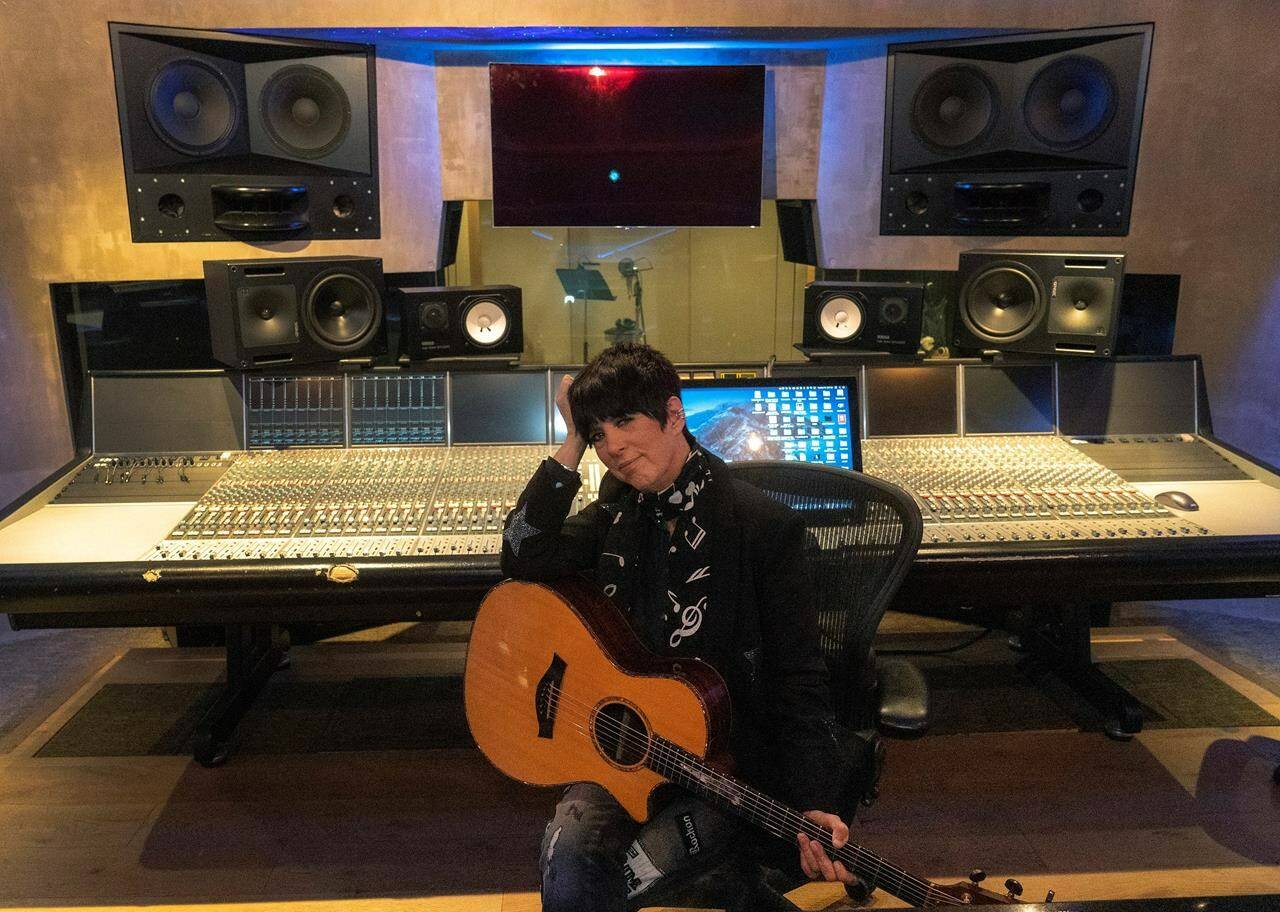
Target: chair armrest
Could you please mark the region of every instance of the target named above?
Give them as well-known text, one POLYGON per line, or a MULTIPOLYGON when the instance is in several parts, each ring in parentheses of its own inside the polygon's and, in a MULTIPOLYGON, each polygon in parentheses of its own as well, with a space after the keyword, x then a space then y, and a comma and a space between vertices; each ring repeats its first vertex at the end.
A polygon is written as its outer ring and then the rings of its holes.
POLYGON ((923 674, 914 664, 902 659, 876 657, 876 674, 879 693, 879 712, 878 727, 880 731, 890 736, 902 738, 920 737, 929 725, 929 689, 923 674))

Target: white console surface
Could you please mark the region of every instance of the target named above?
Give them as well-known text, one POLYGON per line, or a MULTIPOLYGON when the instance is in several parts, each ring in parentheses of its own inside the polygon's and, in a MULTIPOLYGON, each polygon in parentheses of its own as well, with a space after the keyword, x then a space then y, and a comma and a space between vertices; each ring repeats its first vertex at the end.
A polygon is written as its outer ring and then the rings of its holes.
POLYGON ((1161 492, 1180 491, 1190 496, 1200 508, 1191 512, 1170 508, 1173 515, 1195 523, 1218 535, 1237 536, 1275 535, 1280 526, 1280 489, 1259 481, 1225 481, 1142 482, 1133 485, 1145 494, 1153 497, 1161 492))
POLYGON ((0 528, 0 564, 107 562, 141 560, 194 506, 193 502, 168 502, 164 503, 52 504, 0 528))

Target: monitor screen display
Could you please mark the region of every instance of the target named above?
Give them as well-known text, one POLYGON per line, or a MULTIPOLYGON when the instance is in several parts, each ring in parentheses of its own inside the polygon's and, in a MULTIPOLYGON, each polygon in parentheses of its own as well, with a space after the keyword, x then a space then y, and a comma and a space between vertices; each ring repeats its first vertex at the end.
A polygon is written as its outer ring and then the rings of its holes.
POLYGON ((868 368, 866 372, 867 437, 953 435, 958 433, 957 396, 957 373, 954 365, 913 366, 868 368))
POLYGON ((1007 434, 1052 433, 1054 429, 1054 381, 1052 364, 1010 366, 964 365, 964 410, 966 434, 1007 434))
POLYGON ((451 374, 451 442, 457 444, 546 444, 548 439, 547 390, 547 376, 545 372, 514 372, 494 373, 459 371, 451 374))
POLYGON ((689 431, 709 450, 727 462, 747 460, 784 460, 812 462, 856 470, 861 469, 855 381, 846 378, 794 379, 748 379, 692 381, 685 384, 681 394, 689 431))
POLYGON ((744 226, 760 224, 765 75, 763 66, 572 66, 490 64, 494 222, 498 226, 744 226))
POLYGON ((1059 364, 1059 386, 1060 430, 1063 435, 1082 437, 1121 435, 1197 433, 1196 364, 1190 359, 1147 361, 1108 361, 1080 359, 1059 364))

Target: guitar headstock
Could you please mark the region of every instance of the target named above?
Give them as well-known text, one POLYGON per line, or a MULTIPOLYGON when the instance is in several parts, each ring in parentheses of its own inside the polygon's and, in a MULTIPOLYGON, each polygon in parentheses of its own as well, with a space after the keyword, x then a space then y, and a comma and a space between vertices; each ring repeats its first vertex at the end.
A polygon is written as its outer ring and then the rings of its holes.
MULTIPOLYGON (((1023 891, 1021 883, 1011 878, 1005 881, 1006 893, 999 894, 978 886, 987 876, 979 868, 969 874, 969 880, 947 885, 933 884, 932 890, 943 894, 965 905, 1009 905, 1020 904, 1025 901, 1020 898, 1023 891)), ((1045 902, 1051 901, 1054 894, 1051 890, 1045 902)))
POLYGON ((939 892, 966 905, 1009 905, 1022 903, 1021 899, 1005 894, 998 894, 982 888, 971 882, 963 881, 948 885, 935 885, 932 890, 939 892))

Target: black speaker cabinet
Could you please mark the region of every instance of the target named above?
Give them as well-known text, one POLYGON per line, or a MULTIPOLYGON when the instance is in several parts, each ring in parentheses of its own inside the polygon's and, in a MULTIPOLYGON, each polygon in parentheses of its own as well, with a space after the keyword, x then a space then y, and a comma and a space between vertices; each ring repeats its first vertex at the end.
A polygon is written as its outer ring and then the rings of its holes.
POLYGON ((819 234, 817 228, 817 218, 816 199, 777 199, 775 205, 784 261, 819 266, 820 262, 819 234))
POLYGON ((109 24, 132 237, 135 242, 378 238, 380 233, 375 94, 375 63, 373 46, 113 23, 109 24))
POLYGON ((401 336, 403 353, 413 360, 503 354, 519 354, 523 349, 522 314, 522 293, 519 287, 508 285, 402 288, 401 336))
POLYGON ((1120 236, 1128 232, 1152 34, 1151 24, 893 45, 889 46, 881 216, 881 235, 1065 235, 1120 236))
POLYGON ((1123 254, 1055 253, 985 250, 960 253, 958 312, 956 323, 956 344, 959 348, 1063 355, 1109 357, 1114 353, 1117 321, 1124 274, 1123 254))
POLYGON ((920 344, 923 307, 923 287, 916 283, 816 281, 806 285, 803 342, 805 349, 831 350, 836 349, 871 350, 915 354, 920 344))
POLYGON ((442 204, 435 270, 440 271, 456 262, 458 242, 459 243, 464 202, 460 200, 446 200, 442 204))
POLYGON ((204 262, 204 272, 213 355, 219 362, 242 369, 266 366, 368 360, 387 351, 387 333, 383 299, 384 281, 380 258, 336 256, 204 262))

